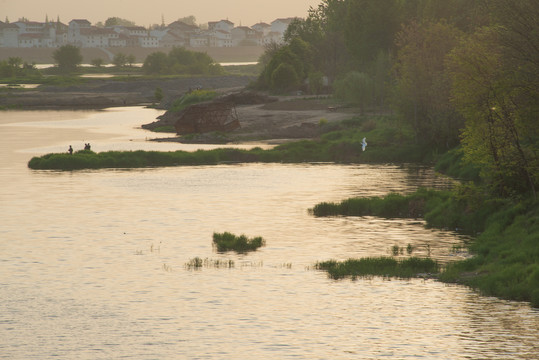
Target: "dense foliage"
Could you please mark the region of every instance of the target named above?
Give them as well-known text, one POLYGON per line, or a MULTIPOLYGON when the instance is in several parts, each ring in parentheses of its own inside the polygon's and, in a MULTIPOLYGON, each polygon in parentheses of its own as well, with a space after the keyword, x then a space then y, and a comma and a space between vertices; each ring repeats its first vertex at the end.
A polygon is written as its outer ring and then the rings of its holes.
POLYGON ((80 51, 80 48, 72 45, 65 45, 53 51, 53 57, 57 65, 60 72, 65 73, 69 73, 75 71, 82 62, 83 58, 80 51))
POLYGON ((462 143, 463 159, 481 170, 481 178, 492 194, 515 198, 529 195, 535 198, 539 179, 539 64, 539 2, 532 0, 513 1, 509 0, 474 1, 458 0, 431 0, 413 1, 391 0, 323 0, 317 8, 311 8, 306 19, 295 19, 288 28, 284 45, 270 45, 261 59, 264 69, 256 84, 277 93, 300 89, 316 93, 310 86, 312 74, 325 75, 335 96, 367 113, 394 110, 402 122, 413 129, 416 142, 445 151, 462 143))
POLYGON ((175 47, 167 54, 163 52, 154 52, 147 56, 143 65, 143 70, 146 74, 153 75, 172 75, 177 74, 204 75, 219 75, 223 73, 222 67, 218 64, 206 53, 187 50, 182 47, 175 47))
POLYGON ((25 78, 40 77, 42 76, 38 69, 32 64, 25 62, 19 57, 10 57, 6 60, 0 61, 0 78, 5 79, 25 78))

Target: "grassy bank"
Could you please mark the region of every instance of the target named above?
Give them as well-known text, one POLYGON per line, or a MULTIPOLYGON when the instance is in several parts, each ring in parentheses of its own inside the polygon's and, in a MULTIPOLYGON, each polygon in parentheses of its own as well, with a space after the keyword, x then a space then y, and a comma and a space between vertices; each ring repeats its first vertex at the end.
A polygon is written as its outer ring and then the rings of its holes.
MULTIPOLYGON (((514 201, 507 199, 496 199, 485 196, 478 187, 469 184, 457 187, 453 192, 443 192, 421 189, 413 194, 406 196, 390 194, 382 198, 354 198, 345 200, 339 203, 322 203, 315 206, 311 211, 315 216, 334 216, 338 215, 355 216, 372 215, 386 217, 414 217, 423 215, 429 227, 452 229, 477 235, 469 248, 474 257, 466 260, 451 263, 440 273, 440 280, 468 285, 484 294, 507 299, 531 302, 532 306, 539 307, 539 202, 530 200, 514 201)), ((343 266, 338 268, 338 274, 347 274, 348 267, 343 266)), ((350 270, 348 276, 354 276, 356 270, 350 270)))
POLYGON ((404 131, 395 127, 395 119, 388 117, 358 117, 343 122, 328 124, 323 123, 319 125, 320 137, 313 140, 304 140, 283 144, 268 150, 257 148, 246 150, 224 148, 205 151, 201 150, 194 152, 177 151, 173 152, 139 151, 113 151, 98 153, 80 151, 71 156, 67 153, 46 155, 32 158, 27 165, 33 169, 68 170, 108 168, 126 168, 195 165, 209 165, 222 163, 277 162, 291 163, 312 162, 364 163, 421 162, 432 160, 434 151, 414 144, 413 139, 404 131), (362 151, 361 141, 363 137, 367 137, 369 144, 366 151, 362 151))

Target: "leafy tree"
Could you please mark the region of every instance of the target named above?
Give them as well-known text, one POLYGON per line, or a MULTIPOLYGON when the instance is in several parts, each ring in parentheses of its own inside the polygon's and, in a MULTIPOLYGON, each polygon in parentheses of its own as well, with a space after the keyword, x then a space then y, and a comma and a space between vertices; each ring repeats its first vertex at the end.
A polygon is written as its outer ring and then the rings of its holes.
POLYGON ((167 54, 160 52, 156 52, 148 55, 143 65, 144 72, 148 74, 189 74, 212 75, 222 74, 223 70, 221 66, 215 63, 211 57, 205 53, 189 51, 181 47, 175 47, 167 54))
POLYGON ((347 8, 346 15, 342 20, 344 23, 344 32, 347 48, 352 55, 354 62, 363 70, 375 60, 380 51, 389 52, 394 46, 395 35, 399 30, 401 23, 399 13, 398 0, 379 0, 375 1, 367 0, 356 0, 354 1, 347 1, 347 8))
POLYGON ((106 27, 118 25, 123 26, 134 26, 137 25, 133 22, 129 20, 124 19, 117 17, 109 17, 105 22, 104 26, 106 27))
POLYGON ((372 78, 367 74, 354 71, 348 73, 342 78, 338 79, 334 84, 335 96, 347 102, 347 103, 359 106, 362 113, 370 106, 372 106, 374 102, 374 83, 372 78))
POLYGON ((126 63, 131 67, 132 67, 136 60, 136 57, 132 54, 130 54, 126 56, 126 63))
POLYGON ((537 127, 538 93, 537 84, 526 86, 522 79, 526 79, 526 71, 507 53, 512 51, 505 46, 496 27, 489 27, 480 30, 465 40, 453 52, 449 61, 453 78, 453 102, 466 119, 466 125, 462 139, 465 159, 481 167, 481 175, 494 193, 504 196, 513 196, 528 192, 536 198, 536 187, 539 182, 539 131, 537 127))
POLYGON ((148 55, 145 60, 143 65, 143 69, 146 74, 164 74, 168 73, 169 63, 167 54, 163 52, 155 52, 148 55))
POLYGON ((127 63, 127 57, 123 52, 122 54, 121 52, 114 55, 112 62, 116 67, 122 67, 126 65, 127 63))
POLYGON ((91 62, 92 65, 98 68, 102 66, 103 66, 104 62, 105 61, 101 58, 94 58, 96 59, 92 59, 91 62))
POLYGON ((65 45, 53 51, 53 57, 58 66, 60 72, 67 73, 71 72, 76 70, 78 66, 82 63, 83 58, 80 52, 80 48, 72 45, 65 45))
POLYGON ((183 17, 178 19, 178 21, 185 23, 185 24, 197 26, 196 19, 196 17, 192 15, 188 15, 190 16, 183 17))
POLYGON ((445 61, 447 55, 456 45, 461 34, 459 30, 446 23, 444 20, 440 22, 419 24, 414 22, 404 27, 397 37, 398 52, 395 67, 396 84, 395 93, 395 104, 403 120, 409 123, 414 130, 418 141, 448 147, 455 146, 458 142, 459 131, 463 124, 462 118, 455 112, 450 102, 450 92, 451 84, 446 72, 445 61))
POLYGON ((271 74, 271 84, 272 88, 278 91, 286 91, 295 89, 299 84, 299 78, 293 66, 289 64, 285 63, 280 63, 277 67, 271 74))

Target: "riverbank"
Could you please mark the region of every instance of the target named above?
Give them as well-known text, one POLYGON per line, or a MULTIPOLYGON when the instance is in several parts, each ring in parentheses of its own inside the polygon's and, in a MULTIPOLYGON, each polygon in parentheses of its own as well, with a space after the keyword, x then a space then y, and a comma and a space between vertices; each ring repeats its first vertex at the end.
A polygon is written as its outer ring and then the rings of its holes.
MULTIPOLYGON (((217 62, 253 62, 257 61, 264 51, 264 47, 258 46, 238 46, 236 47, 186 47, 188 50, 207 53, 211 57, 217 62)), ((148 55, 154 52, 161 52, 168 53, 171 48, 153 48, 131 47, 114 47, 110 48, 80 48, 83 59, 83 63, 90 64, 93 59, 99 58, 104 60, 105 64, 111 62, 116 54, 122 53, 126 55, 134 55, 137 63, 142 63, 148 55)), ((53 54, 56 48, 11 48, 3 47, 0 53, 0 60, 6 60, 11 57, 19 57, 24 61, 30 64, 50 64, 54 63, 53 54)))
MULTIPOLYGON (((408 196, 390 194, 382 198, 351 198, 338 203, 319 203, 310 211, 316 216, 378 216, 390 218, 423 217, 426 221, 427 226, 445 229, 454 229, 476 236, 468 247, 473 256, 467 259, 449 263, 436 277, 445 283, 455 283, 468 286, 485 295, 511 300, 530 302, 532 306, 539 308, 539 221, 539 202, 531 200, 522 200, 496 199, 487 197, 477 188, 467 185, 462 185, 452 192, 429 191, 422 189, 408 196)), ((339 276, 355 276, 354 269, 342 268, 339 276)))
POLYGON ((158 87, 162 90, 164 102, 174 99, 194 88, 214 89, 223 92, 233 89, 240 89, 248 85, 254 78, 247 76, 225 75, 227 76, 181 77, 155 79, 128 77, 124 80, 99 79, 88 79, 72 84, 60 85, 43 85, 35 89, 7 89, 0 93, 0 107, 26 110, 51 109, 59 110, 64 109, 101 109, 109 107, 142 105, 155 103, 155 92, 158 87))

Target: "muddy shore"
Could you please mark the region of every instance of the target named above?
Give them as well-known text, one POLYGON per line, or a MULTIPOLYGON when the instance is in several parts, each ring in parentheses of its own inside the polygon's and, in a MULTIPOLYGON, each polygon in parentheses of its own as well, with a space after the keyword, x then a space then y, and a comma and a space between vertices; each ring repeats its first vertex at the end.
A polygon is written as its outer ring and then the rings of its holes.
MULTIPOLYGON (((32 110, 52 109, 56 110, 101 109, 110 107, 150 105, 155 102, 154 94, 157 87, 163 90, 164 98, 161 104, 166 108, 167 104, 194 88, 213 89, 225 96, 232 94, 242 93, 244 89, 254 78, 246 76, 219 76, 215 77, 181 78, 161 80, 145 79, 134 79, 130 81, 115 81, 104 79, 94 79, 83 84, 71 86, 44 86, 30 90, 8 90, 0 93, 0 106, 17 109, 32 110)), ((235 108, 241 127, 224 135, 204 134, 191 137, 179 137, 171 134, 155 141, 169 141, 199 143, 225 143, 258 140, 273 143, 282 143, 293 139, 312 138, 319 136, 319 121, 329 122, 338 121, 353 116, 353 109, 340 109, 326 97, 308 97, 301 96, 290 96, 268 97, 272 100, 250 103, 236 101, 235 108)), ((140 126, 151 129, 152 122, 140 126)))

